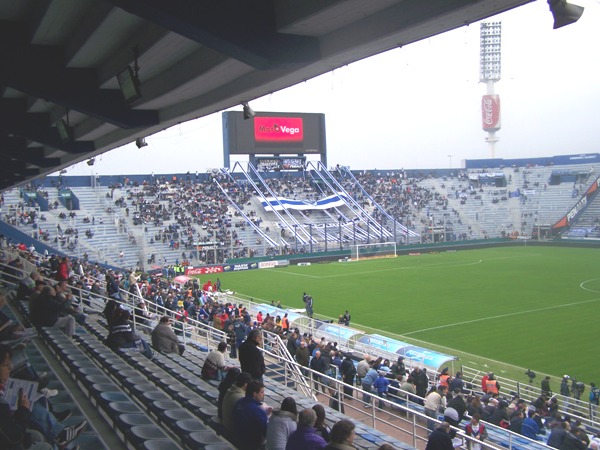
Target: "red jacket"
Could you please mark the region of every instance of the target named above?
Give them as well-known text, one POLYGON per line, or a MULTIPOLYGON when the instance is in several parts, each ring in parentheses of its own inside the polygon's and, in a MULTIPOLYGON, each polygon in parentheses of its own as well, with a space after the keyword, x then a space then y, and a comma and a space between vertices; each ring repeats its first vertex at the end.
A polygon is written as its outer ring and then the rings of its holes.
POLYGON ((487 382, 489 378, 489 377, 487 374, 483 376, 481 382, 482 391, 485 393, 487 392, 487 382))
POLYGON ((56 276, 57 281, 67 281, 69 276, 69 267, 68 262, 67 262, 63 260, 59 264, 57 271, 56 276))

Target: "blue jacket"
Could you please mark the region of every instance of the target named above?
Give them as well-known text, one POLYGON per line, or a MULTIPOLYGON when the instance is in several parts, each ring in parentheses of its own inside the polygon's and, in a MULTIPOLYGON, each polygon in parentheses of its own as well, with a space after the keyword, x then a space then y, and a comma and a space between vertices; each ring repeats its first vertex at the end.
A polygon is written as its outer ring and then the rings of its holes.
POLYGON ((236 403, 233 413, 234 419, 234 425, 236 432, 236 444, 239 449, 246 450, 255 450, 261 447, 265 443, 268 417, 260 402, 251 397, 245 396, 236 403))
POLYGON ((299 426, 289 437, 286 447, 286 450, 317 450, 325 448, 327 443, 314 427, 299 426))
POLYGON ((533 440, 539 440, 538 434, 540 433, 539 427, 536 421, 532 418, 527 417, 523 421, 521 427, 521 434, 533 440))
POLYGON ((368 385, 372 385, 375 381, 377 379, 378 375, 377 371, 371 368, 370 368, 365 376, 362 381, 362 384, 368 385))
POLYGON ((375 381, 372 385, 372 387, 376 389, 379 395, 380 395, 387 392, 390 381, 386 378, 385 377, 380 375, 375 381))

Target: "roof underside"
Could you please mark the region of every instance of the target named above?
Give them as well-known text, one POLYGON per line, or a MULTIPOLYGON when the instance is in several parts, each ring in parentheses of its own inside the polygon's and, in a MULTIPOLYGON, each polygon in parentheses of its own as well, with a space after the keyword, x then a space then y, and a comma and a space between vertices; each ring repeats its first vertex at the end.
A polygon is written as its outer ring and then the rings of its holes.
POLYGON ((182 122, 212 114, 301 82, 361 59, 471 23, 527 3, 532 0, 228 0, 0 0, 0 152, 3 162, 0 166, 0 190, 23 184, 182 122), (126 102, 116 77, 129 66, 139 79, 141 97, 126 102))

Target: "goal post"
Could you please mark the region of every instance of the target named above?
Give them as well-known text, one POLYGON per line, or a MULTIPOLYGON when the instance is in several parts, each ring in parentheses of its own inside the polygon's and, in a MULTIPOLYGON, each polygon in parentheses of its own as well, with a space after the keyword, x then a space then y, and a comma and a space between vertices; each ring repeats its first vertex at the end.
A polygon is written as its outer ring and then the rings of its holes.
POLYGON ((385 242, 383 243, 357 244, 352 247, 352 260, 358 261, 362 259, 372 258, 397 257, 396 246, 396 242, 385 242))

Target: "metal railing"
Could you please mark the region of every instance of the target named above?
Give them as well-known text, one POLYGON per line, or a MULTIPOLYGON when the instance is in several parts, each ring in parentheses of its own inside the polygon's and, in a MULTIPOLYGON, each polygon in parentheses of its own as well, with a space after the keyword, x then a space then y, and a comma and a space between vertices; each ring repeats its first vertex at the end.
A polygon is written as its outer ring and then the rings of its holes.
MULTIPOLYGON (((600 430, 600 424, 598 421, 600 410, 599 406, 590 403, 584 400, 566 396, 556 393, 550 394, 557 398, 559 407, 558 412, 564 416, 575 417, 585 426, 593 430, 600 430)), ((535 386, 531 383, 524 383, 496 375, 495 376, 501 387, 501 396, 512 398, 512 393, 529 402, 533 402, 541 396, 542 392, 541 388, 535 386)), ((463 378, 464 379, 474 385, 474 391, 481 392, 481 379, 489 371, 483 371, 465 366, 462 366, 463 378)))

